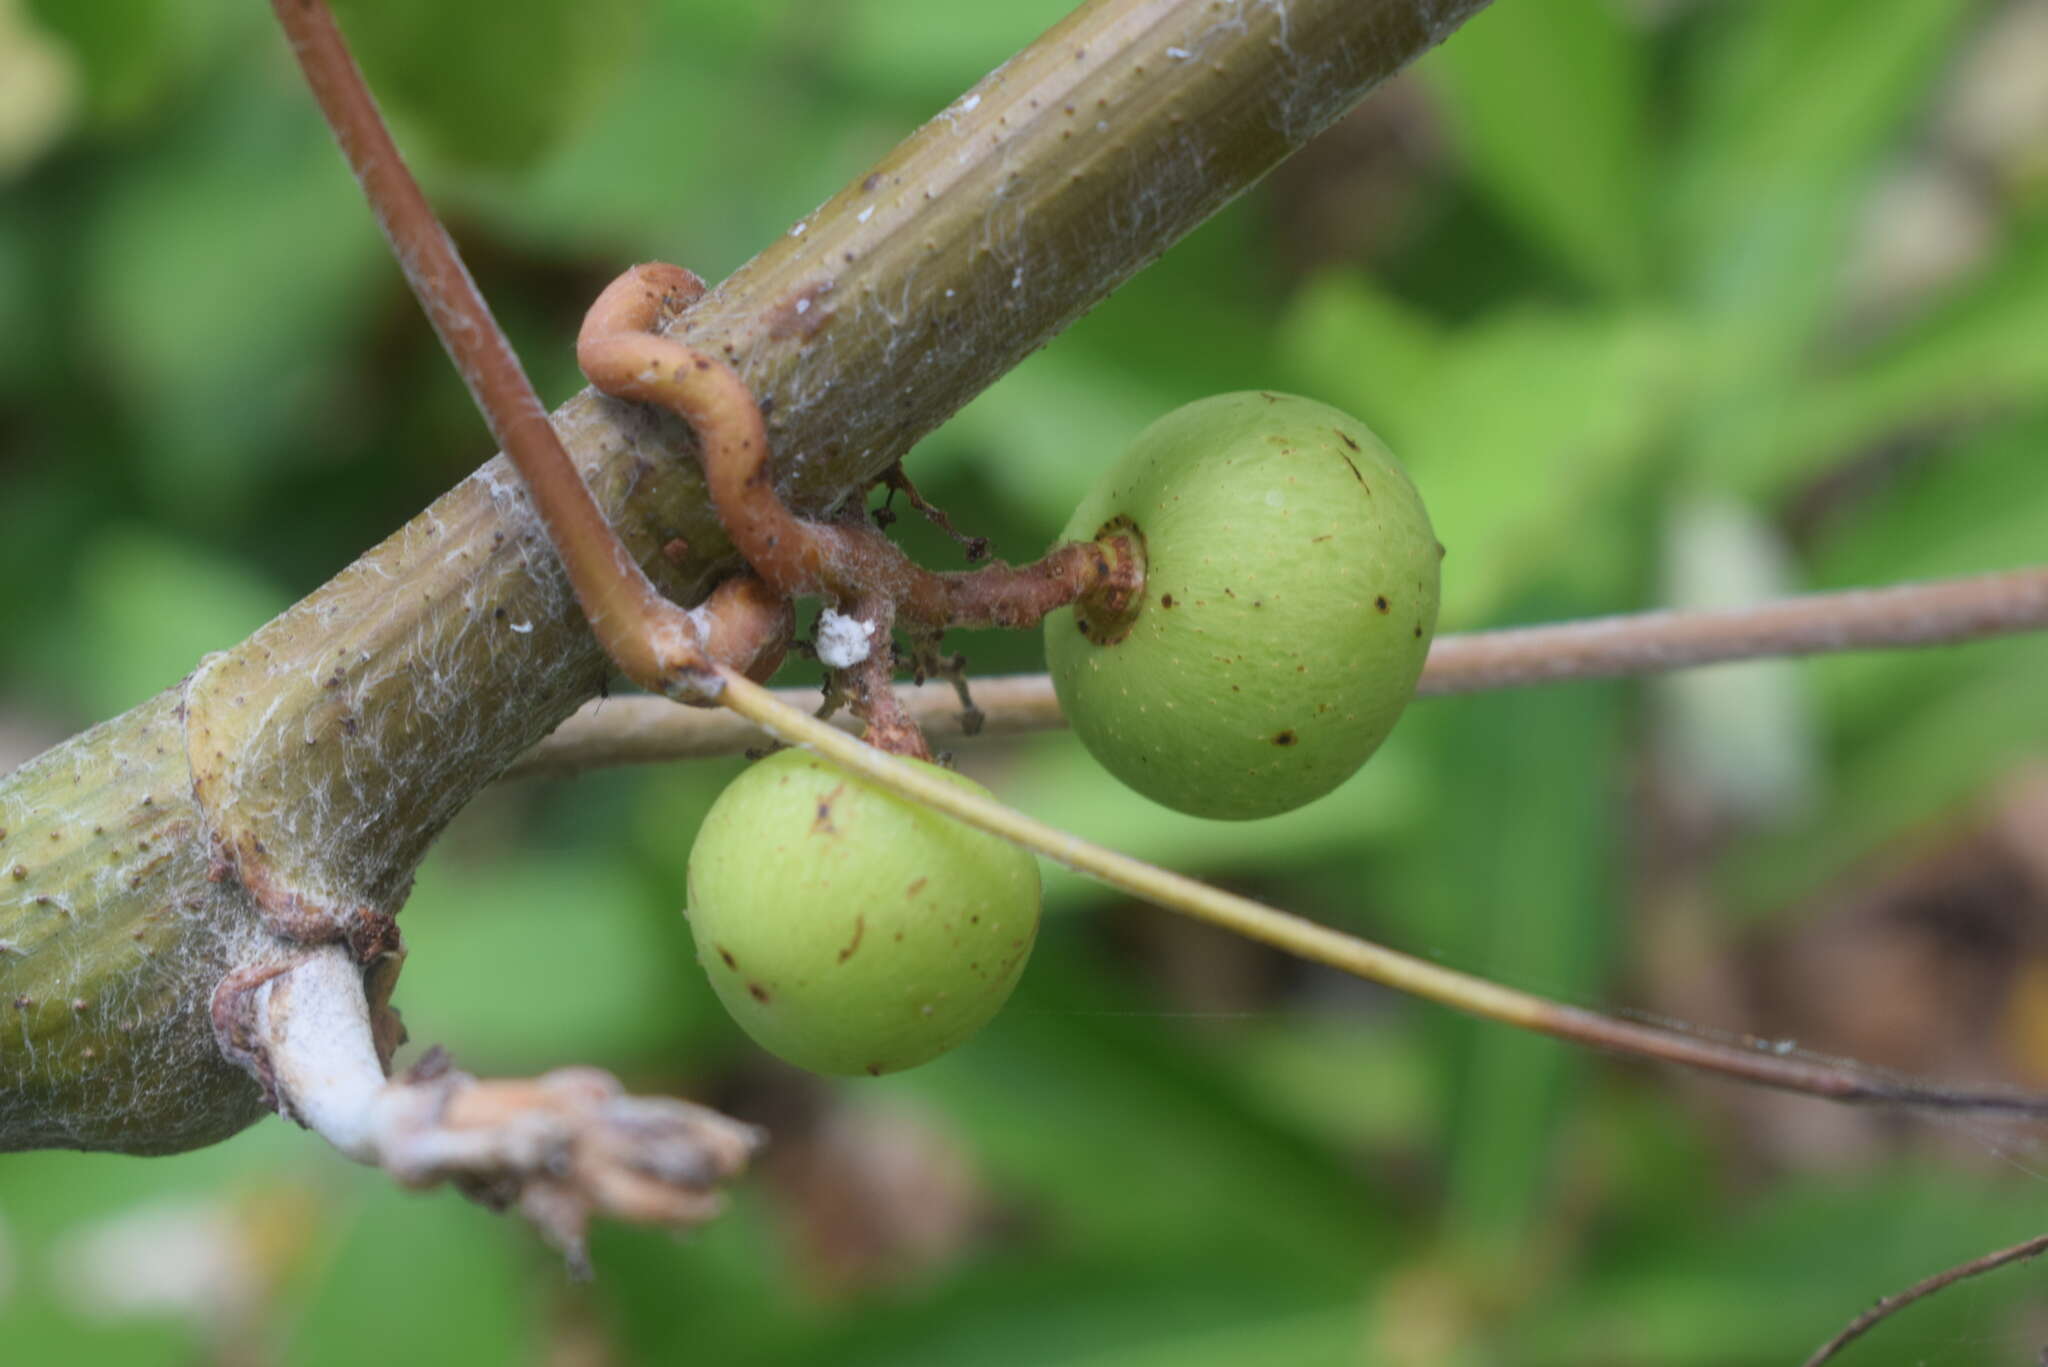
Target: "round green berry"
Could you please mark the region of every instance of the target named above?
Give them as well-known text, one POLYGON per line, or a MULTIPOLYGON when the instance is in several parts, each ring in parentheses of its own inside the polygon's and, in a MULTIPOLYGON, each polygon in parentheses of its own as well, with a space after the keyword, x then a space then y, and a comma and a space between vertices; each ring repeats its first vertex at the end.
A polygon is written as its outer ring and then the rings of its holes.
POLYGON ((1046 618, 1049 666, 1063 709, 1091 754, 1130 787, 1170 807, 1207 818, 1248 819, 1280 814, 1325 794, 1351 775, 1383 741, 1412 694, 1436 626, 1441 552, 1416 489, 1387 449, 1362 423, 1331 407, 1297 396, 1245 391, 1187 404, 1148 427, 1080 505, 1064 538, 1089 539, 1120 528, 1140 540, 1147 569, 1137 607, 1112 620, 1067 608, 1046 618))
MULTIPOLYGON (((1036 862, 1029 853, 927 808, 899 799, 803 750, 784 750, 746 769, 719 797, 701 827, 690 857, 688 915, 699 958, 727 1010, 756 1042, 792 1063, 821 1073, 878 1075, 918 1065, 965 1042, 997 1012, 1018 980, 1036 936, 1042 894, 1036 862)), ((927 766, 950 782, 977 793, 987 790, 958 774, 927 766)))

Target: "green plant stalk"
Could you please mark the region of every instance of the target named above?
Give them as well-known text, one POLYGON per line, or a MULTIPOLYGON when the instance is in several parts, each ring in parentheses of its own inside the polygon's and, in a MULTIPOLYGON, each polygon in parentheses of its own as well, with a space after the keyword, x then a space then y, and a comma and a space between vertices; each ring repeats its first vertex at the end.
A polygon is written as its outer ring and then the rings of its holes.
MULTIPOLYGON (((169 692, 0 779, 1 868, 0 923, 0 1009, 16 1010, 19 1029, 0 1029, 0 1150, 50 1145, 160 1153, 220 1139, 263 1112, 258 1085, 216 1052, 209 1015, 210 984, 291 949, 264 931, 247 891, 262 879, 269 899, 347 915, 395 913, 430 842, 475 792, 596 690, 608 671, 517 478, 501 458, 490 463, 316 593, 169 692)), ((818 513, 858 494, 933 427, 1478 8, 1485 0, 1096 1, 1006 64, 720 286, 681 321, 679 337, 724 356, 770 408, 780 488, 796 507, 818 513)), ((693 602, 732 564, 681 424, 584 392, 553 415, 564 443, 636 557, 670 595, 693 602), (690 548, 678 564, 658 552, 679 539, 690 548)))
POLYGON ((172 691, 73 739, 15 770, 0 787, 0 1036, 0 1147, 102 1147, 115 1135, 130 1152, 169 1152, 223 1139, 261 1115, 261 1095, 251 1079, 218 1052, 205 1005, 227 966, 261 957, 265 939, 238 886, 210 881, 184 754, 177 694, 172 691))

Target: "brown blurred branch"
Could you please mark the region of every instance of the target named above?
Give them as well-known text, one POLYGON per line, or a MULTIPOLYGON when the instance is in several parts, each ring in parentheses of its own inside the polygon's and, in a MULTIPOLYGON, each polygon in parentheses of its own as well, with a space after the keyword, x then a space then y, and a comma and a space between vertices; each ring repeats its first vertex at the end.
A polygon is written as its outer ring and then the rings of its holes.
POLYGON ((1660 673, 1701 665, 1759 658, 1948 644, 2048 628, 2048 566, 1957 579, 1796 597, 1748 607, 1696 612, 1656 612, 1446 637, 1433 650, 1418 692, 1427 697, 1556 682, 1660 673))
MULTIPOLYGON (((1426 697, 1644 674, 1757 658, 1952 644, 2048 628, 2048 567, 1909 585, 1804 596, 1750 607, 1700 612, 1657 612, 1446 636, 1435 643, 1417 693, 1426 697)), ((757 732, 727 714, 684 713, 657 700, 618 698, 587 705, 506 771, 508 777, 569 773, 621 764, 671 761, 738 752, 759 742, 757 732)), ((1003 735, 1055 729, 1066 725, 1046 675, 975 680, 973 694, 987 724, 981 734, 1003 735)), ((911 717, 942 740, 967 737, 956 695, 950 685, 934 684, 900 691, 911 717)), ((792 689, 784 696, 798 704, 810 695, 792 689)))
POLYGON ((1820 1367, 1835 1357, 1842 1349, 1882 1321, 1908 1306, 1957 1282, 1993 1271, 2011 1264, 2031 1259, 2048 1250, 2048 1235, 2040 1235, 2013 1246, 1984 1255, 1929 1277, 1904 1290, 1885 1297, 1850 1323, 1806 1360, 1804 1367, 1820 1367))

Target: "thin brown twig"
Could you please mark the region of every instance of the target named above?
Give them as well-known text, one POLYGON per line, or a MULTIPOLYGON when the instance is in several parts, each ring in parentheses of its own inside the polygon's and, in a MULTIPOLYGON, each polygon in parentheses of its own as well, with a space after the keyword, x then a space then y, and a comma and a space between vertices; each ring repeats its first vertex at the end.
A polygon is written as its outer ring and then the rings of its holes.
POLYGON ((1853 1320, 1805 1361, 1802 1367, 1820 1367, 1835 1357, 1843 1348, 1898 1311, 1957 1282, 1993 1271, 2011 1264, 2028 1260, 2048 1251, 2048 1234, 2042 1234, 2013 1246, 1980 1256, 1931 1276, 1899 1292, 1886 1296, 1853 1320))
MULTIPOLYGON (((1662 612, 1448 636, 1437 639, 1417 689, 1425 697, 1661 672, 1744 659, 1957 643, 2048 628, 2048 567, 1919 584, 1803 597, 1753 607, 1702 612, 1662 612)), ((663 762, 739 752, 754 743, 750 730, 721 713, 680 713, 630 697, 589 704, 511 768, 510 775, 562 774, 626 763, 663 762)), ((1066 726, 1048 675, 975 679, 976 700, 990 735, 1012 735, 1066 726)), ((919 724, 971 737, 944 691, 926 689, 906 697, 906 707, 919 724)))
MULTIPOLYGON (((413 290, 497 441, 523 477, 595 634, 628 677, 654 692, 701 693, 710 680, 697 620, 662 595, 617 538, 559 440, 545 409, 446 232, 397 149, 324 0, 273 0, 273 7, 313 94, 413 290)), ((771 614, 737 626, 770 633, 781 617, 771 614)))
MULTIPOLYGON (((738 755, 761 745, 760 728, 727 710, 680 710, 655 697, 615 696, 588 704, 506 770, 503 778, 564 777, 607 767, 738 755)), ((906 713, 942 749, 968 737, 1038 733, 1064 726, 1056 701, 1043 675, 975 679, 973 701, 987 723, 977 731, 965 722, 955 686, 944 678, 920 685, 897 684, 896 694, 906 713)), ((806 687, 775 690, 778 697, 793 707, 815 707, 819 690, 806 687)), ((858 730, 857 718, 843 711, 831 719, 849 731, 858 730)))
POLYGON ((1436 641, 1417 692, 1427 697, 1565 681, 1659 673, 1711 663, 1856 650, 1941 645, 2048 628, 2048 565, 1995 573, 1881 588, 1798 596, 1752 606, 1706 611, 1662 611, 1446 637, 1436 641))

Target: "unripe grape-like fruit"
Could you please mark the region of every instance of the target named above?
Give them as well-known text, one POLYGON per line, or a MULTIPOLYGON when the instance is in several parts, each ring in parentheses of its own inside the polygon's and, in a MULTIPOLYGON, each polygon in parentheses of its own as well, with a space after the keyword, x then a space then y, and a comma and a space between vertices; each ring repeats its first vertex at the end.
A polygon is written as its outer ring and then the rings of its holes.
POLYGON ((1063 710, 1094 757, 1129 786, 1169 807, 1206 818, 1247 819, 1279 814, 1324 795, 1356 771, 1386 737, 1415 688, 1436 625, 1441 551, 1413 483, 1365 425, 1328 405, 1288 395, 1248 392, 1211 397, 1178 409, 1149 426, 1085 499, 1066 528, 1065 539, 1088 539, 1122 528, 1142 538, 1145 586, 1135 610, 1113 618, 1067 608, 1046 617, 1049 667, 1063 710))
MULTIPOLYGON (((897 798, 805 751, 786 749, 748 768, 723 792, 700 827, 689 861, 689 919, 699 958, 727 1010, 756 1042, 792 1063, 821 1073, 878 1075, 914 1066, 958 1046, 982 1027, 1008 998, 1027 960, 1038 926, 1042 887, 1034 857, 1019 848, 920 805, 897 798)), ((971 792, 987 791, 964 777, 927 764, 931 772, 971 792)))

